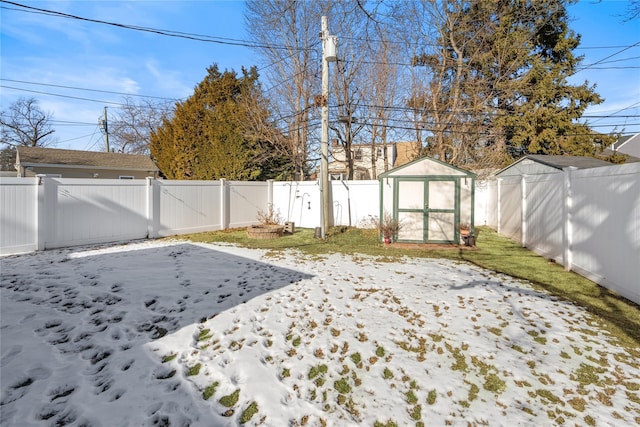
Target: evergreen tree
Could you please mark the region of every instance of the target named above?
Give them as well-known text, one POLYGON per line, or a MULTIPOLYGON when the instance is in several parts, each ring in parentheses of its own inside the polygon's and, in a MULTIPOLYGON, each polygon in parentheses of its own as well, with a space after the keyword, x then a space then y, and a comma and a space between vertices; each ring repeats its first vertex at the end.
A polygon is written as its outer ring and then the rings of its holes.
POLYGON ((488 0, 484 1, 445 0, 428 5, 433 9, 431 15, 438 29, 434 48, 414 57, 414 64, 427 67, 430 77, 428 89, 410 99, 409 107, 419 109, 435 133, 426 151, 454 164, 474 164, 478 166, 501 166, 527 153, 593 155, 597 153, 596 143, 606 142, 613 137, 594 134, 588 126, 577 121, 588 106, 601 103, 602 99, 588 82, 578 85, 569 84, 567 79, 578 71, 582 58, 573 54, 573 50, 579 45, 580 37, 569 29, 566 5, 575 0, 488 0))
MULTIPOLYGON (((216 64, 208 68, 204 80, 196 86, 193 95, 183 102, 177 103, 172 117, 163 119, 162 125, 151 134, 150 147, 152 156, 165 177, 169 179, 193 179, 210 180, 223 178, 231 180, 253 180, 273 178, 279 174, 283 163, 280 158, 256 132, 250 132, 247 128, 247 123, 255 123, 256 117, 260 117, 264 121, 268 116, 266 107, 255 100, 260 99, 257 69, 253 66, 250 70, 243 69, 240 77, 233 71, 220 72, 216 64)), ((267 128, 268 124, 260 123, 267 128)))

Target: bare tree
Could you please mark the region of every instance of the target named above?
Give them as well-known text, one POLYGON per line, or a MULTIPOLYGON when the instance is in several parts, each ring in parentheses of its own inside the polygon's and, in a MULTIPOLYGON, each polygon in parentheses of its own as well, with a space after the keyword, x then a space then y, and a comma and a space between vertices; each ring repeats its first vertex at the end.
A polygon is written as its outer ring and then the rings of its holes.
POLYGON ((294 0, 248 0, 246 4, 245 21, 248 32, 260 47, 256 48, 263 57, 266 64, 263 68, 269 82, 266 95, 272 100, 273 114, 277 120, 275 124, 288 138, 281 141, 281 147, 286 150, 294 166, 296 179, 304 179, 308 172, 309 164, 309 155, 313 150, 310 135, 313 130, 311 123, 315 95, 319 94, 319 69, 321 64, 319 54, 320 39, 318 35, 322 10, 321 2, 302 2, 294 0))
POLYGON ((172 104, 165 102, 154 102, 144 98, 139 103, 128 97, 124 99, 125 105, 114 113, 115 117, 109 122, 109 131, 111 138, 111 144, 115 151, 126 153, 139 154, 149 154, 149 143, 151 133, 159 127, 162 123, 162 118, 170 116, 172 104))
POLYGON ((397 51, 388 41, 388 32, 383 30, 378 26, 377 40, 371 42, 372 60, 365 63, 365 74, 369 80, 363 87, 368 101, 364 108, 367 118, 367 129, 370 135, 372 180, 380 173, 388 171, 392 165, 388 147, 388 140, 390 120, 397 114, 397 109, 392 107, 396 102, 399 76, 397 66, 398 58, 397 51), (379 160, 378 153, 382 154, 382 171, 378 170, 379 160))
POLYGON ((626 15, 625 21, 629 21, 637 19, 640 17, 640 0, 628 0, 627 17, 626 15))
POLYGON ((52 114, 43 112, 38 105, 38 101, 34 98, 20 98, 9 106, 8 110, 0 112, 0 142, 8 146, 27 146, 34 147, 38 146, 43 147, 50 145, 54 145, 55 141, 52 136, 55 131, 51 126, 51 120, 52 114))

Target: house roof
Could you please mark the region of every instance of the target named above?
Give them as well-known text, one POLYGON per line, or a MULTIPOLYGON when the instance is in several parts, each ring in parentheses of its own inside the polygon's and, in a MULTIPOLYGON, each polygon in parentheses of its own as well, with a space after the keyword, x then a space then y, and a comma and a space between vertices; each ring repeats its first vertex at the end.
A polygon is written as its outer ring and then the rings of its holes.
POLYGON ((640 133, 637 133, 637 134, 621 136, 617 139, 617 141, 612 144, 612 148, 615 150, 619 149, 622 146, 626 144, 631 141, 631 142, 640 141, 640 133))
POLYGON ((606 166, 611 166, 611 163, 597 158, 585 156, 574 156, 552 155, 527 155, 525 158, 536 161, 542 164, 553 167, 557 169, 561 169, 572 166, 581 169, 606 166))
POLYGON ((596 158, 584 156, 543 155, 526 155, 508 166, 496 172, 495 175, 498 175, 507 170, 527 160, 534 161, 541 164, 560 170, 567 167, 574 167, 580 169, 608 166, 612 166, 612 163, 596 158))
POLYGON ((108 169, 118 169, 152 171, 160 170, 148 156, 131 154, 104 152, 98 152, 36 147, 17 147, 17 162, 21 167, 34 166, 67 166, 108 169))

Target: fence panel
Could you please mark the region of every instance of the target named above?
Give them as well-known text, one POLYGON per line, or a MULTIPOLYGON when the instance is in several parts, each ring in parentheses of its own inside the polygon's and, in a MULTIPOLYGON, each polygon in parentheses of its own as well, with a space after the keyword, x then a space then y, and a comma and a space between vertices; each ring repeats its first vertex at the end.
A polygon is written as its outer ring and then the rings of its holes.
POLYGON ((521 241, 522 221, 522 200, 521 177, 501 178, 498 184, 499 192, 498 196, 499 202, 499 225, 498 229, 500 233, 516 241, 521 241))
POLYGON ((320 212, 320 194, 319 187, 316 181, 289 181, 285 182, 273 182, 273 202, 274 208, 282 217, 286 221, 290 221, 295 223, 296 227, 309 228, 314 228, 320 226, 321 221, 320 212))
POLYGON ((0 181, 0 255, 34 251, 37 247, 38 230, 37 225, 38 203, 38 178, 8 178, 3 177, 0 181))
POLYGON ((179 181, 153 180, 153 201, 151 210, 154 226, 153 237, 157 236, 161 237, 179 234, 183 234, 222 229, 221 194, 223 184, 219 181, 179 181))
POLYGON ((42 178, 46 217, 39 219, 45 224, 44 249, 55 248, 97 243, 144 238, 147 237, 147 181, 137 180, 42 178))
POLYGON ((640 304, 640 164, 630 164, 609 167, 572 171, 571 188, 572 197, 571 220, 572 235, 571 239, 572 269, 597 282, 640 304))
POLYGON ((228 196, 228 227, 232 228, 245 227, 258 222, 257 217, 259 211, 267 212, 269 201, 269 183, 265 182, 246 182, 233 181, 226 183, 229 187, 228 196))
POLYGON ((359 226, 366 222, 367 218, 371 216, 379 216, 380 205, 379 202, 379 182, 373 180, 357 181, 353 180, 351 181, 329 181, 332 186, 333 212, 334 216, 333 220, 335 225, 359 226))
POLYGON ((525 226, 523 242, 525 246, 548 259, 552 259, 559 263, 564 265, 564 210, 565 202, 563 190, 564 175, 561 173, 530 176, 525 177, 526 186, 524 222, 525 226))

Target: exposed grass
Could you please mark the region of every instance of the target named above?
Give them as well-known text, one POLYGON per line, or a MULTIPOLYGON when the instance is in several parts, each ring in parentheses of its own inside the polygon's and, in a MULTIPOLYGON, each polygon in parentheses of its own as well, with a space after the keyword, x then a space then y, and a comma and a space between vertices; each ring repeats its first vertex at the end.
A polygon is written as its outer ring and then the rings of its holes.
POLYGON ((197 363, 196 365, 189 367, 187 374, 187 376, 194 376, 199 374, 202 365, 200 364, 202 363, 197 363))
POLYGON ((236 389, 232 394, 226 395, 220 398, 219 403, 224 406, 229 408, 235 406, 238 401, 240 392, 240 389, 236 389))
POLYGON ((162 363, 166 363, 170 361, 175 359, 177 357, 177 353, 174 353, 167 355, 163 357, 162 362, 162 363))
POLYGON ((254 400, 242 413, 240 417, 240 423, 243 424, 247 423, 258 411, 258 406, 257 404, 254 400))
POLYGON ((246 229, 239 229, 202 233, 182 236, 187 239, 198 242, 225 242, 253 248, 272 249, 274 256, 281 250, 292 249, 299 251, 308 258, 330 253, 359 254, 374 256, 380 261, 396 261, 405 256, 431 258, 442 258, 468 261, 481 267, 529 281, 539 290, 544 290, 556 296, 580 305, 602 320, 602 326, 632 351, 634 356, 639 357, 638 344, 640 340, 640 307, 610 291, 572 272, 565 271, 563 267, 535 254, 486 227, 476 227, 480 231, 476 249, 472 249, 450 245, 434 246, 385 245, 379 241, 377 231, 342 227, 329 229, 326 240, 314 239, 312 229, 297 229, 293 235, 286 235, 279 239, 263 240, 248 239, 246 229))
POLYGON ((219 384, 220 383, 216 381, 205 388, 203 392, 202 396, 204 400, 207 400, 214 395, 215 391, 219 384))

